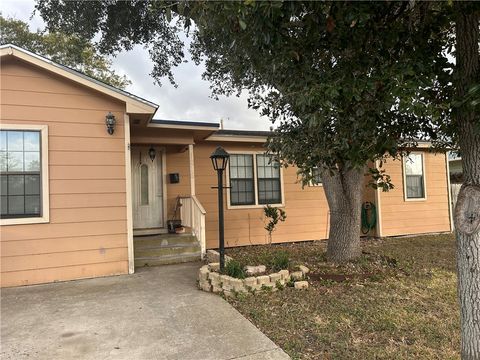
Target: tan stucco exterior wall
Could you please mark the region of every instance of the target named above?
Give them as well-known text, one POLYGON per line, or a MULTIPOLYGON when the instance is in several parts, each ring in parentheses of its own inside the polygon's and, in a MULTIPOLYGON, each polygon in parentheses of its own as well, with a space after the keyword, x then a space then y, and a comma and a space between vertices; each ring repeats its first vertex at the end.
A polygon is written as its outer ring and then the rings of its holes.
POLYGON ((450 220, 447 177, 446 162, 446 157, 444 153, 437 154, 426 151, 422 151, 425 161, 426 200, 405 201, 404 196, 404 188, 403 165, 401 160, 389 160, 382 166, 390 176, 395 188, 387 192, 379 192, 382 222, 382 236, 392 236, 438 232, 446 232, 451 231, 450 226, 450 220))
POLYGON ((48 150, 50 201, 50 222, 45 224, 7 225, 1 226, 1 286, 23 285, 125 273, 128 273, 126 208, 125 147, 123 121, 125 110, 125 104, 41 69, 17 60, 10 59, 1 63, 1 122, 5 124, 21 124, 48 125, 48 150), (117 123, 114 135, 108 135, 105 126, 105 116, 110 110, 116 116, 117 123))

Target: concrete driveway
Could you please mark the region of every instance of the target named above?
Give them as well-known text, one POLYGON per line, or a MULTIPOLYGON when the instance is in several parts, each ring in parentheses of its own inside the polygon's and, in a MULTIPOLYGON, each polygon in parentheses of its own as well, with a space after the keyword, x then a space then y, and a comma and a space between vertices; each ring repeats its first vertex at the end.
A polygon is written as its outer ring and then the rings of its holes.
POLYGON ((196 290, 196 275, 199 263, 184 264, 140 269, 136 274, 45 285, 3 289, 1 295, 1 359, 129 359, 196 359, 234 359, 255 360, 259 359, 282 360, 290 358, 261 332, 219 296, 196 290))

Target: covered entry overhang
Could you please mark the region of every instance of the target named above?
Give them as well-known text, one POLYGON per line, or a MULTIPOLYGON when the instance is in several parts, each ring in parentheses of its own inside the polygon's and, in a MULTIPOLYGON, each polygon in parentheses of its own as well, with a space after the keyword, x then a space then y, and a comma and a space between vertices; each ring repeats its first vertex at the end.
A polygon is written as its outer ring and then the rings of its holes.
POLYGON ((179 219, 198 240, 203 254, 205 250, 205 211, 196 198, 195 191, 194 144, 204 140, 218 130, 219 124, 214 123, 164 120, 152 120, 145 123, 139 118, 131 117, 129 122, 130 132, 130 144, 129 148, 131 177, 129 195, 131 202, 131 224, 129 224, 132 234, 132 264, 135 259, 133 247, 139 240, 138 236, 168 233, 168 220, 179 219))

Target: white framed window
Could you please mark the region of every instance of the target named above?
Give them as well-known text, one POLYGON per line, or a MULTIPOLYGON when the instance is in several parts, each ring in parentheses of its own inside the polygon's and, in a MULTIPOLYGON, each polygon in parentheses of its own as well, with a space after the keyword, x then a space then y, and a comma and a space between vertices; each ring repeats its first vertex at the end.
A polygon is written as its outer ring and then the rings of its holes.
POLYGON ((231 153, 227 171, 229 189, 227 193, 227 208, 241 208, 262 207, 267 204, 277 206, 283 206, 283 180, 280 163, 264 153, 254 152, 245 152, 231 153))
POLYGON ((425 166, 423 153, 411 153, 403 159, 404 187, 404 196, 406 201, 411 200, 425 200, 426 198, 425 166))
POLYGON ((48 162, 48 127, 44 125, 35 125, 1 124, 0 131, 0 224, 5 225, 39 223, 49 222, 48 162))

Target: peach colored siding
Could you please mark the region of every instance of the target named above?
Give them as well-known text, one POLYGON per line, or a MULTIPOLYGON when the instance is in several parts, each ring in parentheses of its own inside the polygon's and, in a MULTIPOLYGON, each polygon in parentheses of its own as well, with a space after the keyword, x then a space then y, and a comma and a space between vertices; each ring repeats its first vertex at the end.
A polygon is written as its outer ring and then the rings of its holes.
MULTIPOLYGON (((298 182, 295 168, 291 167, 283 170, 284 189, 283 189, 285 208, 287 219, 284 223, 280 223, 273 235, 273 242, 283 242, 322 239, 327 238, 328 208, 324 193, 323 187, 303 187, 298 182)), ((206 228, 207 248, 218 247, 218 230, 217 191, 210 188, 216 185, 216 174, 213 170, 209 157, 216 147, 217 143, 200 143, 194 146, 196 193, 199 200, 206 210, 206 228)), ((266 221, 264 217, 262 208, 234 209, 225 208, 225 232, 226 246, 237 246, 253 244, 264 244, 268 242, 267 232, 264 228, 266 221)), ((228 151, 263 151, 262 145, 254 144, 236 144, 231 142, 220 144, 228 151)))
POLYGON ((48 125, 49 131, 50 224, 8 225, 1 227, 1 286, 10 286, 31 284, 124 273, 128 271, 126 213, 126 190, 123 116, 125 112, 125 104, 63 78, 17 60, 8 60, 1 63, 1 122, 7 124, 19 124, 48 125), (118 120, 113 137, 107 134, 104 123, 105 116, 111 110, 118 120))
MULTIPOLYGON (((189 156, 188 149, 182 148, 180 152, 178 147, 173 146, 171 147, 167 147, 166 152, 166 173, 167 195, 167 219, 173 219, 174 211, 177 196, 190 196, 190 179, 189 156), (180 178, 180 182, 176 184, 170 183, 168 175, 171 173, 179 173, 180 178)), ((178 210, 178 216, 180 216, 180 210, 178 210)))
POLYGON ((435 154, 424 151, 426 188, 426 200, 404 201, 403 170, 402 162, 398 160, 390 160, 383 166, 387 173, 391 175, 395 188, 388 192, 384 192, 380 193, 380 199, 382 215, 382 224, 383 236, 390 236, 427 233, 432 232, 443 232, 450 231, 450 223, 447 180, 445 154, 435 154))

